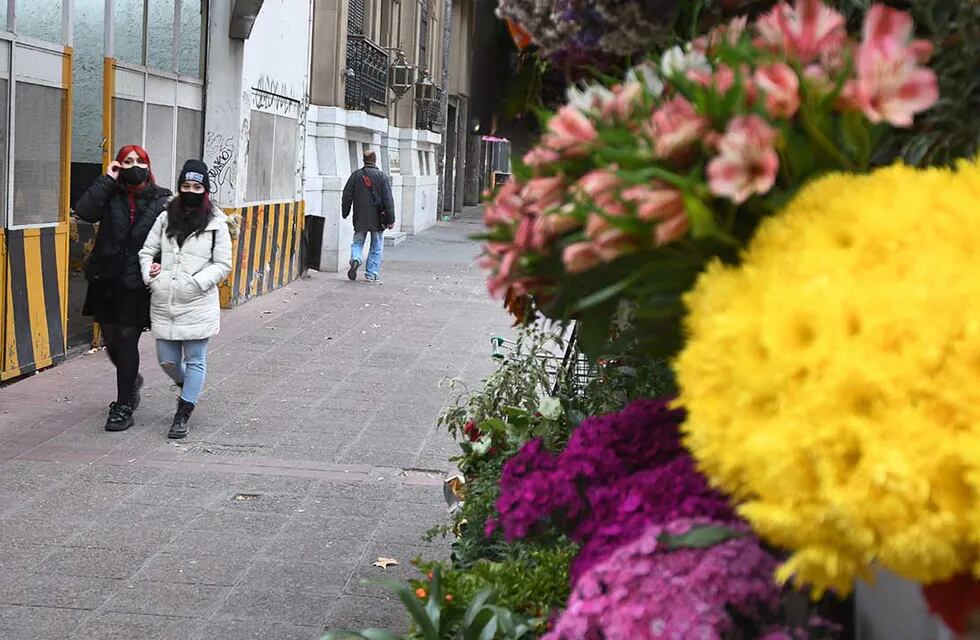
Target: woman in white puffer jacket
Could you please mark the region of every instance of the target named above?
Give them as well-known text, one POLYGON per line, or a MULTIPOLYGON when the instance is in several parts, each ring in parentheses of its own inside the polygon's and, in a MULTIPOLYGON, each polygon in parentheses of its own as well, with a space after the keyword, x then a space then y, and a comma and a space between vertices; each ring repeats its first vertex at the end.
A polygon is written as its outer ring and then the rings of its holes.
POLYGON ((185 438, 188 433, 188 423, 204 384, 208 340, 220 331, 220 306, 218 285, 230 273, 232 248, 226 216, 211 204, 208 193, 210 187, 207 166, 200 160, 187 160, 178 179, 179 193, 157 219, 139 255, 143 278, 151 293, 150 318, 152 331, 157 340, 158 359, 163 369, 181 389, 178 405, 168 437, 172 439, 185 438))

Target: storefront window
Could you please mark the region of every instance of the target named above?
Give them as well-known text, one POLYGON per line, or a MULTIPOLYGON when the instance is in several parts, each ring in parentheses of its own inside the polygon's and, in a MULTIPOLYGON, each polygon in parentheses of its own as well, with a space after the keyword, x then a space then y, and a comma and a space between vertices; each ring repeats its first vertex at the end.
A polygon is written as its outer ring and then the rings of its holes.
POLYGON ((200 111, 181 107, 178 111, 176 149, 177 149, 176 162, 177 167, 181 167, 184 162, 189 159, 201 159, 203 155, 202 143, 203 115, 200 111))
POLYGON ((59 44, 63 42, 62 23, 62 0, 18 0, 16 7, 16 27, 18 33, 33 37, 47 42, 59 44))
POLYGON ((174 71, 174 0, 149 0, 148 9, 148 22, 147 66, 152 69, 168 71, 174 71))
POLYGON ((0 31, 5 30, 7 26, 7 18, 8 0, 0 0, 0 31))
POLYGON ((201 0, 183 0, 181 4, 180 27, 179 68, 179 74, 197 78, 201 78, 202 60, 202 29, 203 17, 201 0))
POLYGON ((155 179, 159 185, 175 190, 174 183, 176 177, 174 173, 174 107, 151 104, 147 106, 146 148, 153 163, 155 179))
POLYGON ((143 65, 144 23, 144 0, 113 0, 113 39, 114 57, 121 62, 137 65, 143 65))
POLYGON ((16 225, 36 225, 59 222, 60 217, 63 173, 61 169, 63 158, 62 123, 65 95, 65 90, 19 82, 16 87, 15 130, 20 135, 15 135, 12 222, 16 225))

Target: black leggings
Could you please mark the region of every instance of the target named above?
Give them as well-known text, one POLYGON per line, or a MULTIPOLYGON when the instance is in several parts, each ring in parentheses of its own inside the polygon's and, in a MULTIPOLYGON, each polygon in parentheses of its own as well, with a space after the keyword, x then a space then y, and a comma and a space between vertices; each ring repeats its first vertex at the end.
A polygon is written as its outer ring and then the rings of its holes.
POLYGON ((100 325, 109 356, 116 368, 117 386, 117 403, 128 403, 133 395, 140 364, 139 347, 139 341, 143 332, 142 328, 134 326, 117 324, 100 325))

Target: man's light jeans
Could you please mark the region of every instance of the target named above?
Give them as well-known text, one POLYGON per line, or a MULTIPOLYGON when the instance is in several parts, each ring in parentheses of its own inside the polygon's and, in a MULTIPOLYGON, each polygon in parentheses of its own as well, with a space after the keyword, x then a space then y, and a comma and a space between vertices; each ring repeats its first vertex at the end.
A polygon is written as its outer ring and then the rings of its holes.
MULTIPOLYGON (((371 240, 369 252, 366 263, 365 274, 368 279, 379 279, 380 275, 383 247, 383 231, 371 231, 371 240)), ((355 231, 351 248, 351 259, 363 263, 364 246, 368 232, 366 231, 355 231)))

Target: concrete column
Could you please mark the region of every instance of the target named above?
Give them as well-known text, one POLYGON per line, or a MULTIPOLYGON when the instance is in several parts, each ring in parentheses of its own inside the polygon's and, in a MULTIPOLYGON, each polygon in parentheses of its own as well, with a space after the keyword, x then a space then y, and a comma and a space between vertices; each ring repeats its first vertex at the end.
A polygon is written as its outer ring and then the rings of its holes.
POLYGON ((479 204, 481 196, 480 191, 481 153, 481 139, 479 134, 472 134, 468 132, 466 136, 466 154, 467 158, 465 166, 464 185, 463 193, 464 201, 464 205, 471 206, 479 204))
POLYGON ((464 205, 465 193, 465 176, 468 169, 467 142, 469 137, 468 116, 468 98, 459 95, 457 110, 457 122, 455 174, 455 182, 453 204, 453 212, 462 213, 464 205))
POLYGON ((251 103, 250 92, 243 85, 244 41, 230 39, 229 34, 231 3, 210 3, 208 14, 208 32, 207 65, 204 160, 208 165, 216 202, 223 207, 235 207, 244 201, 245 193, 248 128, 251 103))
MULTIPOLYGON (((450 56, 452 37, 452 16, 453 0, 443 0, 441 22, 442 29, 441 52, 440 58, 441 66, 437 84, 442 88, 442 92, 440 108, 440 119, 446 129, 450 126, 447 120, 449 89, 449 80, 450 56)), ((444 129, 442 140, 436 150, 437 161, 436 166, 436 171, 439 178, 436 200, 441 205, 444 200, 444 169, 445 165, 447 133, 444 129)))
POLYGON ((311 103, 315 105, 344 107, 347 33, 347 13, 348 3, 341 0, 314 0, 313 39, 310 93, 311 103))

